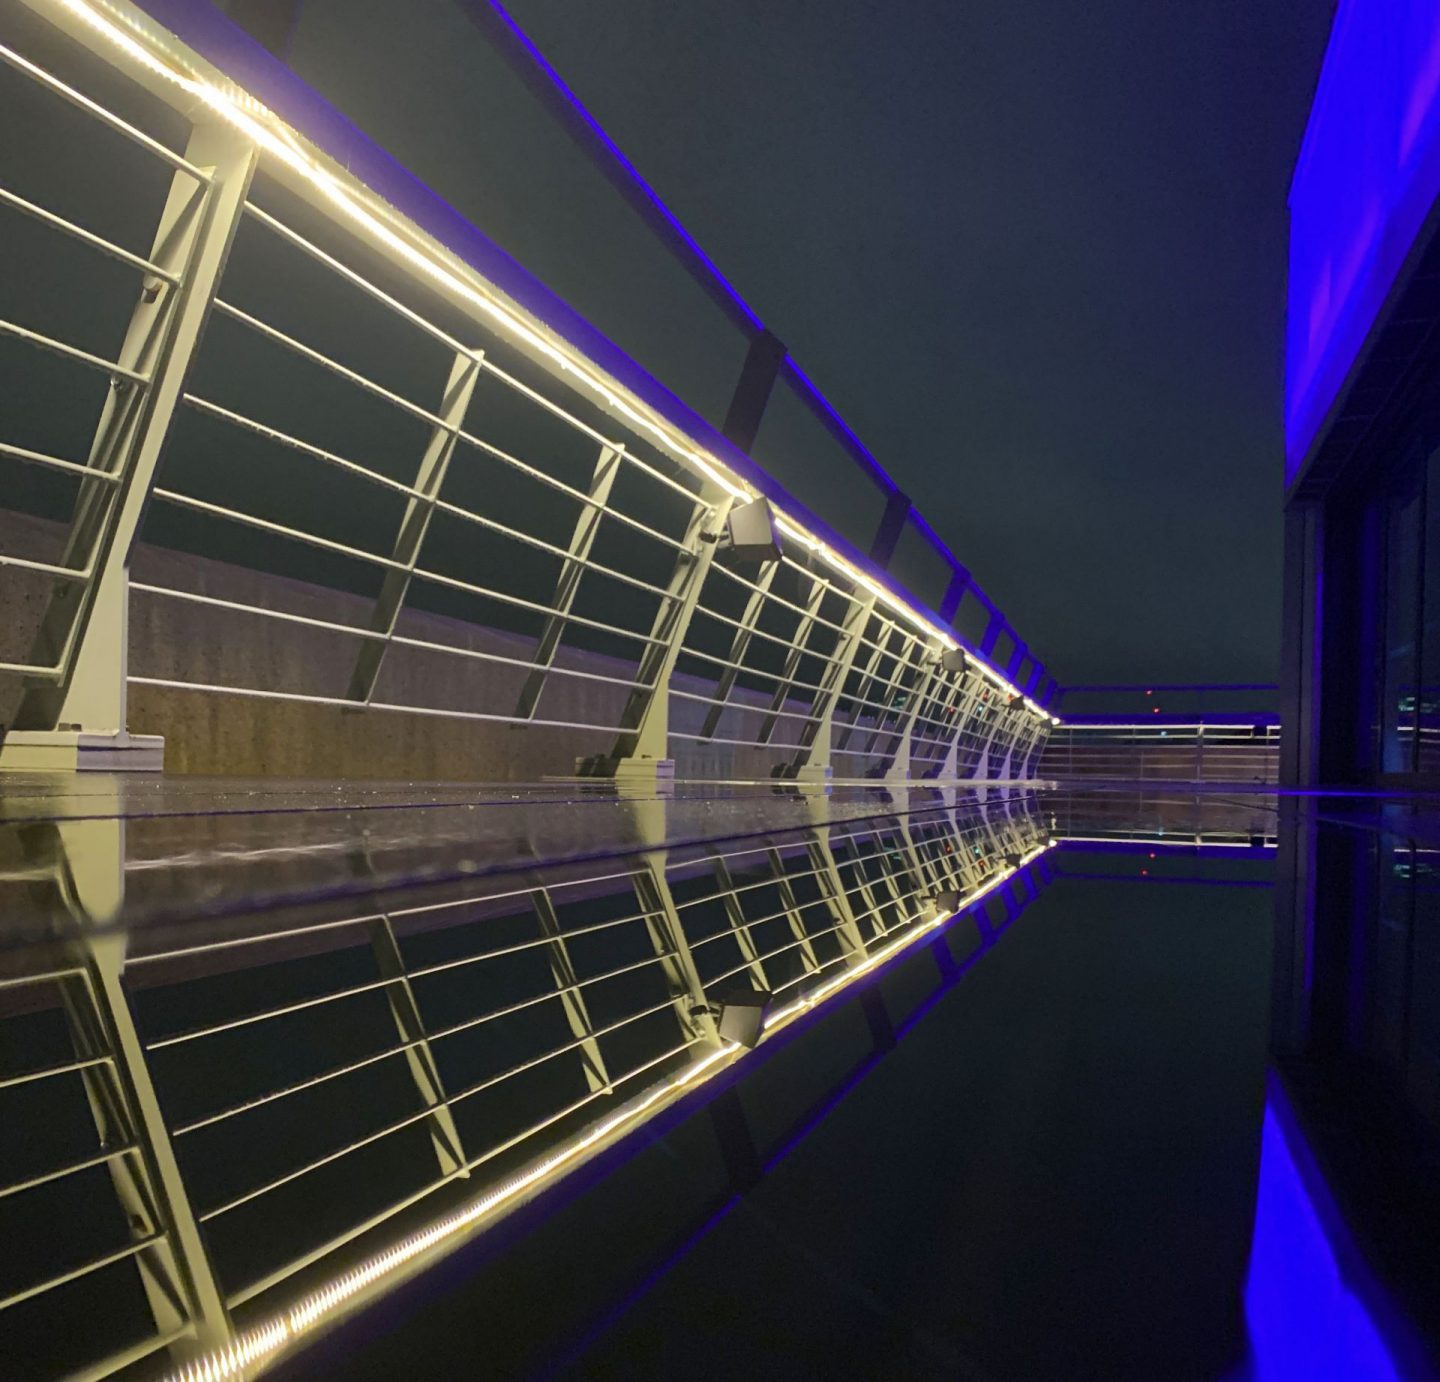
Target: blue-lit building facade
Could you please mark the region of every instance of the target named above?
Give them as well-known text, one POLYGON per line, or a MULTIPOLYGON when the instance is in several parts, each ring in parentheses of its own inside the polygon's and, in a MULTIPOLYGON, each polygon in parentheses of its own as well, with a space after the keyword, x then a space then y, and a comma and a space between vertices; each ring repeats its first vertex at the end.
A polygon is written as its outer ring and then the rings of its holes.
POLYGON ((1291 228, 1286 349, 1286 749, 1281 773, 1291 785, 1440 783, 1440 330, 1440 239, 1435 235, 1440 184, 1440 7, 1431 0, 1341 0, 1290 191, 1291 228))
POLYGON ((1285 619, 1281 684, 1281 782, 1300 793, 1282 800, 1273 981, 1274 1057, 1317 1143, 1343 1209, 1370 1247, 1369 1264, 1402 1315, 1430 1320, 1440 1286, 1440 1264, 1404 1245, 1430 1240, 1440 1220, 1440 837, 1427 793, 1440 787, 1440 5, 1433 0, 1340 0, 1292 183, 1286 355, 1285 619))

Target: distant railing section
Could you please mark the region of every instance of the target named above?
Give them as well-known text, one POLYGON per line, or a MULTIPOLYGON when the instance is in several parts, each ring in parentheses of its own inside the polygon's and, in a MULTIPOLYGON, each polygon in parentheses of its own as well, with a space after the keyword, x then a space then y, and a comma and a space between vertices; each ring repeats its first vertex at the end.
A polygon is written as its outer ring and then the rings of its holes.
POLYGON ((1209 791, 1165 790, 1150 786, 1129 790, 1118 784, 1103 791, 1056 792, 1046 797, 1046 825, 1065 851, 1115 849, 1126 853, 1193 852, 1229 857, 1236 852, 1273 852, 1278 842, 1278 821, 1275 796, 1263 793, 1226 794, 1209 791))
POLYGON ((0 366, 15 381, 0 443, 0 482, 64 523, 53 551, 1 554, 9 644, 0 646, 0 675, 20 684, 0 760, 17 767, 157 765, 161 746, 126 735, 126 688, 557 731, 584 773, 655 780, 688 749, 743 748, 747 776, 1026 777, 1053 720, 1035 699, 1043 671, 1022 650, 992 666, 1003 620, 974 648, 884 576, 883 563, 855 553, 677 403, 665 412, 596 363, 133 5, 70 0, 8 0, 0 46, 6 97, 47 133, 43 161, 16 146, 0 154, 0 213, 24 232, 6 261, 0 366), (759 503, 773 519, 773 546, 732 543, 731 519, 759 503), (136 543, 204 558, 131 580, 136 543), (178 630, 127 666, 127 620, 178 630))
POLYGON ((1218 716, 1207 720, 1176 723, 1158 719, 1151 721, 1067 720, 1051 734, 1039 759, 1038 773, 1045 778, 1066 781, 1091 779, 1258 784, 1274 784, 1278 779, 1280 732, 1278 719, 1258 716, 1237 722, 1218 716))
POLYGON ((727 1006, 760 1006, 751 1040, 763 1043, 820 1003, 1002 890, 1051 845, 1033 795, 989 792, 932 797, 888 813, 671 850, 659 847, 433 888, 383 891, 288 913, 241 914, 126 932, 88 917, 65 858, 32 857, 7 879, 53 908, 54 940, 0 955, 0 1127, 26 1133, 0 1142, 0 1238, 27 1246, 0 1263, 0 1354, 19 1373, 153 1375, 168 1355, 188 1379, 250 1376, 283 1349, 422 1266, 743 1055, 728 1026, 727 1006))

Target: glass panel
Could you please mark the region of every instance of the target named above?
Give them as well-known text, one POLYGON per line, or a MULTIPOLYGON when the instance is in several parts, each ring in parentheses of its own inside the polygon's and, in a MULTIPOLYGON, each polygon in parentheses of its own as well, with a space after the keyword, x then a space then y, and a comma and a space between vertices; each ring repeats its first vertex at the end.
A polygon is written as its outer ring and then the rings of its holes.
POLYGON ((1440 1128, 1440 850, 1417 848, 1415 855, 1415 907, 1411 939, 1409 1017, 1406 1082, 1406 1092, 1412 1108, 1434 1128, 1440 1128))
POLYGON ((1389 499, 1386 530, 1386 605, 1382 700, 1382 770, 1386 772, 1413 772, 1417 667, 1417 630, 1422 500, 1418 468, 1406 467, 1397 492, 1389 499))
POLYGON ((1431 455, 1427 464, 1426 493, 1427 497, 1423 563, 1424 572, 1423 585, 1420 693, 1417 699, 1418 768, 1421 773, 1440 774, 1440 449, 1431 455))

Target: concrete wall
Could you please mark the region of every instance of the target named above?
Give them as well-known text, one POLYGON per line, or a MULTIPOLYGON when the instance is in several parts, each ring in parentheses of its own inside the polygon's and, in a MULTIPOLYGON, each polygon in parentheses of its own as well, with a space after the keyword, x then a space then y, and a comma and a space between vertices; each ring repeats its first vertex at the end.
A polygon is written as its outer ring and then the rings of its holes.
MULTIPOLYGON (((605 729, 547 728, 176 689, 131 685, 130 731, 165 735, 167 771, 190 774, 433 780, 532 781, 550 775, 574 775, 576 756, 608 751, 615 736, 605 729)), ((343 698, 362 640, 343 634, 135 591, 131 600, 129 650, 131 675, 343 698)), ((132 580, 363 628, 373 604, 368 598, 142 543, 133 557, 132 580)), ((511 715, 527 669, 424 650, 392 646, 382 668, 375 699, 392 703, 511 715)), ((694 778, 765 778, 796 738, 801 721, 782 719, 769 749, 671 739, 678 775, 694 778)), ((628 693, 625 686, 554 673, 549 678, 538 715, 583 726, 615 726, 628 693)), ((0 660, 25 660, 48 592, 48 577, 0 567, 0 660)), ((526 661, 533 657, 534 640, 462 621, 406 610, 398 631, 410 637, 526 661)), ((64 526, 0 510, 0 552, 55 562, 63 541, 64 526)), ((766 694, 737 689, 716 733, 723 737, 753 737, 766 694)), ((556 665, 623 679, 633 676, 633 664, 597 653, 563 648, 556 665)), ((671 732, 697 732, 708 707, 673 695, 669 710, 671 732)), ((0 674, 0 721, 10 722, 20 693, 18 676, 0 674)), ((673 683, 678 690, 710 695, 713 682, 681 673, 673 683)), ((860 771, 858 760, 849 755, 837 764, 839 774, 860 771)), ((787 703, 786 710, 804 711, 804 701, 787 703)))

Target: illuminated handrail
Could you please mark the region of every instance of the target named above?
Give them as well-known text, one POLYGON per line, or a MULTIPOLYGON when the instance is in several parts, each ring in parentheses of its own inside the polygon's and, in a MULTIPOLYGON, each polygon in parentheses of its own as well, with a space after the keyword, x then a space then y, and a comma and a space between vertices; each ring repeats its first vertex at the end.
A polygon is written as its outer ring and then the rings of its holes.
MULTIPOLYGON (((458 251, 384 201, 302 133, 125 0, 25 0, 29 6, 136 82, 139 113, 116 114, 9 48, 7 66, 171 164, 176 178, 149 256, 60 216, 26 193, 0 188, 0 206, 147 278, 124 351, 113 360, 31 327, 0 323, 0 332, 156 394, 153 407, 114 389, 89 463, 0 440, 0 457, 74 480, 77 503, 61 561, 4 553, 6 566, 80 587, 49 594, 30 658, 0 667, 31 679, 12 729, 11 747, 72 727, 97 733, 124 727, 124 658, 96 611, 131 597, 148 603, 130 684, 171 691, 556 729, 543 772, 582 757, 588 773, 650 775, 679 756, 694 776, 1027 777, 1054 717, 974 649, 673 400, 658 400, 612 350, 587 355, 458 251), (718 542, 733 506, 768 499, 785 550, 756 574, 718 542), (203 115, 182 155, 142 128, 164 106, 203 115), (272 278, 304 272, 330 307, 307 317, 308 293, 276 296, 272 278), (150 562, 149 551, 180 544, 205 555, 185 566, 150 562), (402 334, 385 357, 356 358, 357 338, 388 339, 402 334), (355 427, 373 415, 386 440, 373 456, 355 427), (141 572, 129 583, 126 562, 139 541, 141 572), (290 385, 299 369, 323 406, 290 385), (237 465, 280 480, 245 482, 237 465)), ((206 24, 173 5, 165 13, 186 32, 206 24)))
POLYGON ((1184 780, 1212 782, 1272 783, 1278 780, 1281 733, 1279 722, 1259 717, 1231 724, 1223 720, 1163 721, 1125 720, 1117 716, 1115 720, 1067 721, 1048 738, 1038 760, 1037 772, 1044 778, 1061 780, 1084 777, 1184 780))

